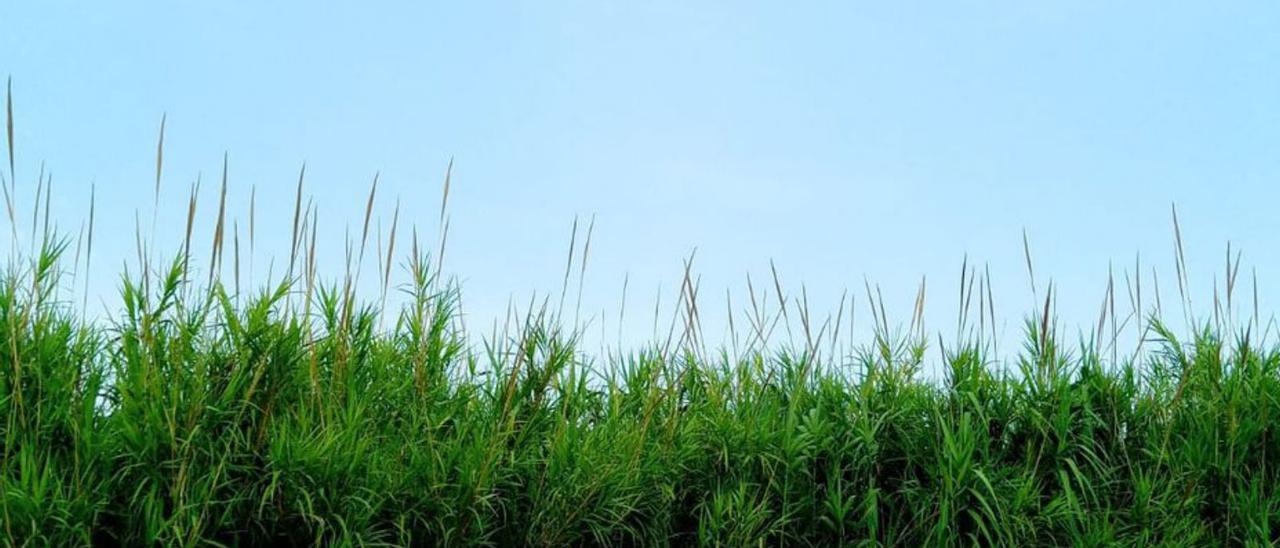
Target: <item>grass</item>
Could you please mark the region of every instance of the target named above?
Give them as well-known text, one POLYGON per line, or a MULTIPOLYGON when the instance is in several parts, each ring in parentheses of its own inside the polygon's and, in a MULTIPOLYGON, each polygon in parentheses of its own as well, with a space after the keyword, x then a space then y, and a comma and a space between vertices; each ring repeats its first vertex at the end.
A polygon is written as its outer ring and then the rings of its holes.
MULTIPOLYGON (((376 262, 382 294, 359 296, 359 266, 369 242, 374 182, 360 240, 351 244, 345 277, 326 283, 315 268, 316 213, 304 201, 300 174, 287 272, 274 281, 240 292, 239 231, 225 223, 225 176, 206 274, 193 254, 194 190, 183 248, 167 259, 139 243, 137 271, 121 275, 120 307, 106 320, 90 320, 76 297, 75 273, 92 258, 92 226, 78 238, 57 238, 36 202, 30 252, 21 254, 14 210, 13 123, 9 116, 10 171, 5 190, 14 244, 0 284, 0 537, 9 545, 696 545, 1269 545, 1280 539, 1280 479, 1270 461, 1280 450, 1272 430, 1280 425, 1280 348, 1260 342, 1258 312, 1242 328, 1233 324, 1239 259, 1228 255, 1225 300, 1215 295, 1215 315, 1182 339, 1165 325, 1161 304, 1143 307, 1141 286, 1127 285, 1135 313, 1117 319, 1115 283, 1109 285, 1097 326, 1072 345, 1054 319, 1054 288, 1027 318, 1022 349, 1003 361, 982 332, 994 320, 990 279, 965 264, 956 339, 932 341, 922 323, 926 291, 922 282, 908 328, 893 329, 882 304, 872 307, 874 335, 860 345, 836 345, 844 316, 820 323, 810 316, 806 295, 787 295, 775 274, 772 295, 751 289, 751 303, 726 348, 708 348, 700 331, 698 287, 688 262, 671 336, 632 352, 597 355, 580 349, 580 331, 562 317, 572 254, 558 306, 534 301, 490 336, 464 332, 459 321, 460 287, 439 274, 445 238, 428 254, 413 234, 402 275, 392 276, 395 224, 376 262), (1141 334, 1132 353, 1115 349, 1122 328, 1141 334), (219 276, 226 246, 231 245, 235 282, 219 276), (945 373, 940 381, 920 374, 928 354, 945 373), (403 304, 386 306, 388 289, 404 293, 403 304)), ((1178 287, 1185 298, 1185 264, 1179 251, 1178 287)), ((880 303, 877 289, 867 286, 867 303, 880 303)), ((157 150, 157 194, 164 140, 157 150)), ((577 263, 585 269, 589 235, 577 263)))

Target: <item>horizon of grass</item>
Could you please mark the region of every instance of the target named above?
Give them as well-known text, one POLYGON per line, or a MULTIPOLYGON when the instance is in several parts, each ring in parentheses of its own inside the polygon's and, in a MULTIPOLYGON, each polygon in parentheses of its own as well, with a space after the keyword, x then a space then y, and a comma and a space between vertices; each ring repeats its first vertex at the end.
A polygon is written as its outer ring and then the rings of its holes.
MULTIPOLYGON (((148 245, 138 222, 136 270, 121 273, 121 306, 104 320, 90 320, 77 298, 76 273, 91 268, 94 212, 77 238, 60 237, 49 223, 50 185, 39 175, 28 250, 22 251, 15 208, 12 98, 8 111, 9 174, 2 180, 13 243, 0 283, 0 536, 6 545, 726 545, 1270 545, 1280 540, 1280 495, 1270 457, 1280 449, 1271 433, 1280 423, 1280 348, 1264 336, 1254 291, 1252 318, 1237 327, 1239 256, 1228 255, 1224 293, 1215 293, 1212 320, 1192 315, 1179 225, 1174 216, 1177 280, 1188 336, 1167 327, 1161 303, 1143 307, 1141 285, 1129 287, 1134 313, 1118 318, 1114 282, 1109 283, 1097 325, 1071 344, 1055 317, 1054 287, 1032 291, 1041 302, 1026 318, 1021 350, 1002 362, 982 328, 995 322, 990 280, 965 262, 955 340, 932 339, 922 323, 926 291, 922 280, 907 328, 893 328, 877 289, 865 287, 875 326, 869 341, 837 346, 845 305, 832 322, 811 318, 806 296, 788 298, 773 270, 773 294, 756 292, 731 345, 709 347, 701 330, 698 286, 689 258, 668 334, 632 351, 596 354, 582 350, 576 309, 565 309, 571 272, 585 270, 592 228, 578 248, 576 223, 559 298, 534 299, 486 336, 461 327, 459 284, 441 275, 448 228, 446 171, 437 242, 429 253, 413 232, 400 283, 393 283, 398 208, 386 241, 374 234, 379 294, 359 293, 378 181, 370 188, 359 240, 348 242, 345 275, 329 283, 316 272, 316 210, 303 202, 304 171, 299 176, 287 270, 253 287, 241 287, 239 221, 226 222, 225 162, 210 253, 197 257, 192 237, 197 201, 192 189, 183 246, 167 258, 148 245), (942 379, 924 379, 925 348, 937 348, 942 379), (1132 353, 1119 353, 1116 340, 1127 325, 1141 333, 1132 353), (224 259, 233 263, 234 280, 219 276, 224 259), (405 295, 401 304, 386 304, 392 290, 405 295)), ((164 147, 162 122, 155 163, 158 203, 164 147)), ((257 222, 250 212, 247 245, 252 249, 257 222)))

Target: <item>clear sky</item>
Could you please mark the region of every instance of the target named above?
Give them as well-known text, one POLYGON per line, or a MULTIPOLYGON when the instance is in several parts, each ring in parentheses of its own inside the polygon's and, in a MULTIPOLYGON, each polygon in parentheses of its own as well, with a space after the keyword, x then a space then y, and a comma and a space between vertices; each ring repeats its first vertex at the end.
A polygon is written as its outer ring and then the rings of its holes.
MULTIPOLYGON (((1158 266, 1166 299, 1174 298, 1170 203, 1179 207, 1195 293, 1206 303, 1228 240, 1245 251, 1245 270, 1257 265, 1264 300, 1280 268, 1279 217, 1274 214, 1280 180, 1280 6, 1272 2, 513 2, 373 2, 338 8, 315 2, 96 3, 6 2, 0 6, 0 75, 12 75, 15 98, 19 193, 28 204, 41 161, 53 173, 56 217, 72 233, 87 213, 90 183, 98 185, 99 246, 93 293, 111 293, 120 263, 132 253, 134 212, 149 220, 157 126, 168 113, 160 245, 176 251, 188 186, 203 173, 201 238, 209 238, 222 155, 230 154, 229 208, 244 221, 251 187, 259 197, 258 268, 287 249, 294 182, 303 161, 322 221, 322 247, 335 257, 348 224, 357 233, 369 182, 380 171, 379 211, 388 218, 398 196, 402 220, 433 236, 443 172, 454 157, 448 270, 463 279, 468 316, 482 322, 535 290, 558 293, 572 219, 596 217, 583 309, 608 311, 607 330, 613 332, 624 278, 629 275, 629 307, 650 309, 660 283, 670 305, 685 256, 694 248, 708 309, 722 310, 726 286, 742 295, 746 273, 767 280, 771 258, 789 289, 805 285, 814 308, 832 309, 845 286, 862 294, 863 277, 882 285, 890 316, 906 322, 920 275, 928 275, 930 328, 953 326, 961 260, 990 264, 998 311, 1012 331, 1034 304, 1023 263, 1022 229, 1029 233, 1039 284, 1055 279, 1066 319, 1093 323, 1112 261, 1118 274, 1142 252, 1144 270, 1158 266)), ((648 333, 651 312, 635 312, 625 331, 648 333)))

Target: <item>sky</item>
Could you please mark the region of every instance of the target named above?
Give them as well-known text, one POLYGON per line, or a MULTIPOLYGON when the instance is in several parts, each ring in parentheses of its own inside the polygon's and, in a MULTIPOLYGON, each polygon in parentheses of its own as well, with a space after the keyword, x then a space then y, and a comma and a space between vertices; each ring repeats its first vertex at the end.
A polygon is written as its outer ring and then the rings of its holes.
POLYGON ((1221 283, 1226 243, 1244 251, 1243 271, 1257 271, 1263 303, 1280 266, 1275 204, 1280 162, 1280 6, 1271 2, 652 2, 381 2, 334 6, 311 2, 141 3, 7 2, 0 6, 0 75, 13 78, 19 204, 30 204, 41 164, 52 175, 55 223, 73 234, 88 214, 90 187, 96 187, 97 245, 89 292, 104 304, 119 286, 119 265, 133 256, 135 217, 150 225, 158 126, 166 116, 165 158, 155 242, 173 252, 181 241, 187 192, 197 177, 203 181, 197 238, 209 238, 224 152, 228 159, 228 209, 244 226, 251 190, 257 201, 256 269, 287 251, 296 181, 301 165, 321 220, 320 246, 333 278, 339 274, 344 234, 359 232, 369 185, 378 174, 377 213, 387 219, 399 200, 402 227, 416 225, 426 241, 437 237, 442 181, 452 158, 447 271, 461 280, 467 321, 484 326, 533 294, 559 294, 574 218, 584 227, 595 219, 581 306, 600 331, 639 341, 651 335, 654 298, 669 310, 691 252, 709 318, 727 307, 726 288, 743 308, 748 273, 759 287, 771 284, 771 260, 789 293, 803 288, 819 317, 835 307, 847 287, 866 322, 864 282, 880 285, 892 323, 908 322, 922 275, 928 282, 926 316, 930 330, 954 332, 961 263, 989 267, 1000 328, 1014 336, 1052 278, 1066 323, 1093 324, 1111 271, 1158 268, 1165 300, 1176 300, 1171 204, 1178 208, 1195 303, 1211 302, 1215 277, 1221 283), (1024 261, 1023 230, 1028 236, 1039 294, 1033 293, 1024 261), (620 311, 625 279, 629 309, 620 311))

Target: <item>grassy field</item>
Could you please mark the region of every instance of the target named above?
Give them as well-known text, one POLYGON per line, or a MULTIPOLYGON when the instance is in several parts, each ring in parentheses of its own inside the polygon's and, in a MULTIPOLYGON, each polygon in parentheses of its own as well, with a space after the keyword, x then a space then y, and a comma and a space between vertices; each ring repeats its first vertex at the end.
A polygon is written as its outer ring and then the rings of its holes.
MULTIPOLYGON (((772 309, 756 302, 738 325, 741 344, 718 349, 702 342, 695 288, 687 276, 672 337, 633 351, 600 355, 580 349, 578 332, 552 299, 531 303, 494 334, 466 333, 458 321, 459 286, 438 274, 441 244, 377 242, 380 294, 360 294, 357 267, 330 283, 315 270, 315 214, 297 203, 286 270, 271 282, 239 290, 239 236, 229 237, 221 203, 211 246, 188 243, 168 256, 140 246, 137 270, 122 275, 121 305, 110 318, 89 320, 75 275, 92 268, 93 226, 77 237, 58 238, 40 208, 16 216, 9 183, 4 192, 13 234, 0 288, 0 538, 11 545, 540 545, 1268 545, 1280 538, 1280 478, 1270 460, 1280 454, 1280 352, 1261 335, 1256 308, 1237 326, 1242 290, 1231 265, 1213 315, 1184 337, 1167 329, 1158 304, 1118 319, 1114 289, 1084 338, 1055 324, 1053 288, 1039 288, 1043 306, 1028 312, 1022 350, 1000 361, 975 325, 988 319, 990 290, 968 273, 961 280, 960 334, 946 342, 923 328, 924 287, 910 321, 895 329, 880 305, 873 337, 852 346, 836 345, 841 318, 820 325, 777 286, 772 309), (1134 349, 1115 349, 1122 325, 1143 335, 1134 349), (236 281, 215 276, 228 250, 236 281), (939 381, 920 374, 927 362, 944 373, 939 381), (386 306, 386 293, 400 291, 404 298, 386 306), (781 326, 794 326, 794 337, 775 336, 781 326), (30 244, 17 234, 31 219, 30 244)), ((359 264, 370 244, 367 212, 364 234, 351 245, 352 264, 359 264)))

